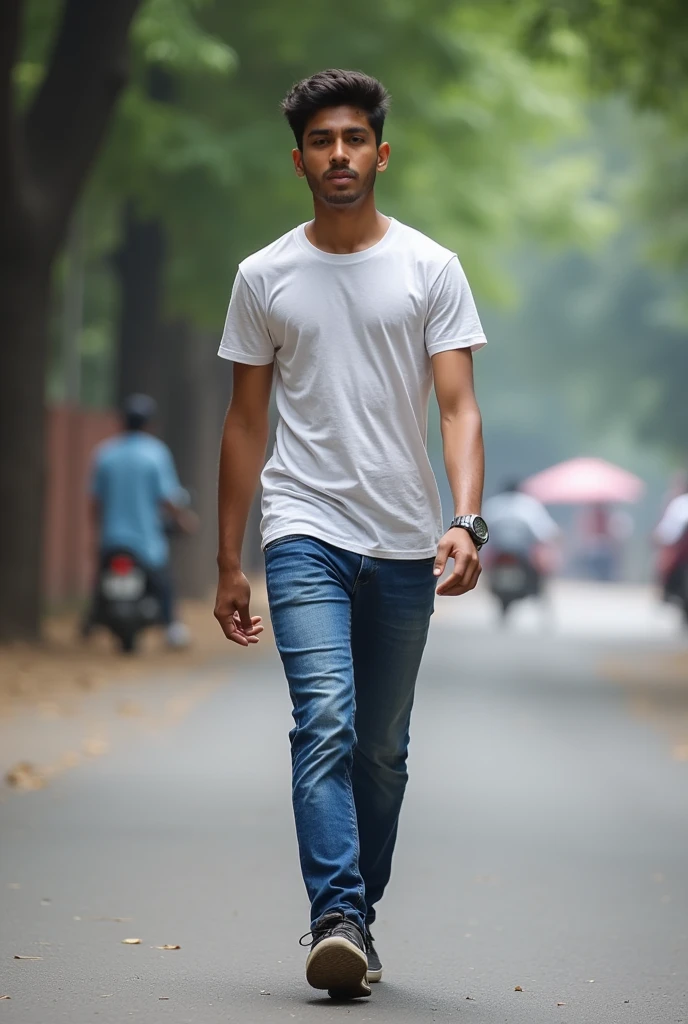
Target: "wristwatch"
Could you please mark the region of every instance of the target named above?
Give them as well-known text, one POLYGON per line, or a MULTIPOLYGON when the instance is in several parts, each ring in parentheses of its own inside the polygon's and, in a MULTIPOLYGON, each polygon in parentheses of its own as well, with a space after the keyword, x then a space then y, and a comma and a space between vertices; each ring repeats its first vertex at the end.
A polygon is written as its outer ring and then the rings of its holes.
POLYGON ((481 516, 477 515, 462 515, 454 518, 450 524, 450 528, 455 527, 461 528, 467 530, 473 541, 478 551, 489 541, 489 532, 487 524, 481 516))

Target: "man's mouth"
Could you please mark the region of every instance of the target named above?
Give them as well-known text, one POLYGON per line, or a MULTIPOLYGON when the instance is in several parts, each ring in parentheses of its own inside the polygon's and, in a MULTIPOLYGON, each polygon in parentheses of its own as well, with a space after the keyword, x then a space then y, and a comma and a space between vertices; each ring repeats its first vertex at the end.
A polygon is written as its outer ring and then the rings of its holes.
POLYGON ((326 176, 328 180, 340 181, 351 180, 356 177, 355 173, 351 171, 339 170, 329 172, 326 176))

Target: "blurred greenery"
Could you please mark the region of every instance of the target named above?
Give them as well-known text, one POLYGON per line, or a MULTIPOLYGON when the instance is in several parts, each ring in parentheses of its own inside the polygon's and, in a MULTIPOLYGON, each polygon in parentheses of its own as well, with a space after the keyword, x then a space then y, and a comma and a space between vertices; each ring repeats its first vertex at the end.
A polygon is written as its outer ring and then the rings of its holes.
MULTIPOLYGON (((389 172, 379 183, 379 205, 460 252, 498 351, 479 360, 478 376, 488 433, 503 453, 497 464, 520 456, 527 467, 589 447, 604 448, 604 438, 625 438, 628 452, 634 438, 680 460, 684 455, 688 410, 681 388, 686 375, 688 313, 684 285, 688 237, 686 103, 688 8, 674 0, 660 0, 650 7, 635 0, 428 1, 421 8, 402 0, 352 0, 345 8, 328 0, 305 0, 296 11, 275 0, 244 6, 206 0, 146 0, 134 27, 132 77, 83 203, 86 244, 86 299, 81 343, 84 399, 101 405, 111 399, 117 305, 111 258, 119 246, 124 203, 133 201, 141 216, 160 220, 166 232, 165 313, 215 331, 221 324, 237 261, 310 215, 309 195, 290 170, 291 137, 277 106, 291 82, 324 66, 359 66, 385 81, 394 99, 387 134, 394 154, 389 172), (161 71, 169 88, 161 98, 153 84, 161 71)), ((32 0, 24 53, 15 77, 26 95, 36 85, 55 13, 49 0, 32 0)), ((56 330, 51 393, 60 394, 61 342, 56 330)))

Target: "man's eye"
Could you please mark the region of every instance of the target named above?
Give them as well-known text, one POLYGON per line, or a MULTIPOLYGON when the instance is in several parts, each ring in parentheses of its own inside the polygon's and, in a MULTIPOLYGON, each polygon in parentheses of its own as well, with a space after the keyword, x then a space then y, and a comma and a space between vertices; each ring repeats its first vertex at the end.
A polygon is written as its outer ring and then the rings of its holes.
POLYGON ((351 137, 351 142, 360 143, 366 142, 364 138, 359 136, 353 136, 355 137, 351 137))

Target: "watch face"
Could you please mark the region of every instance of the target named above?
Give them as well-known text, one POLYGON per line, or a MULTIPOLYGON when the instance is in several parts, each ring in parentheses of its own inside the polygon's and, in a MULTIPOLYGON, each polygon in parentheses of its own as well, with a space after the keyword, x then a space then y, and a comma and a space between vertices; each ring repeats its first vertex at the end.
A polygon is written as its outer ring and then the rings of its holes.
POLYGON ((489 533, 487 525, 484 519, 479 516, 475 516, 473 520, 472 527, 473 531, 480 542, 483 543, 487 541, 489 533))

